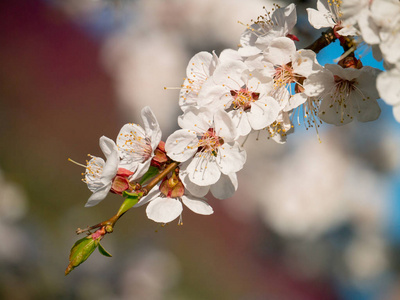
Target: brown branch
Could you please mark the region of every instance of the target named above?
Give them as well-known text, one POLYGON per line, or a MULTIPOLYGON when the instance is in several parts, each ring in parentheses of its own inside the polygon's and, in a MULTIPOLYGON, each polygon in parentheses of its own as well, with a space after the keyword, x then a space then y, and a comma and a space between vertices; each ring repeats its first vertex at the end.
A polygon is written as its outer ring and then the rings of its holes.
MULTIPOLYGON (((89 226, 83 229, 79 228, 76 231, 77 234, 80 234, 84 232, 90 232, 90 230, 96 229, 102 227, 106 227, 106 231, 107 233, 111 233, 115 224, 119 219, 126 211, 124 213, 120 214, 118 214, 118 213, 107 220, 92 226, 89 226)), ((153 178, 151 182, 141 189, 141 192, 143 192, 143 196, 147 195, 150 190, 159 182, 178 166, 180 164, 177 162, 172 162, 160 173, 157 176, 153 178)))
POLYGON ((317 53, 327 46, 331 43, 335 41, 337 38, 334 33, 333 29, 332 28, 322 33, 320 38, 319 38, 310 45, 306 47, 305 48, 305 49, 309 49, 317 53))

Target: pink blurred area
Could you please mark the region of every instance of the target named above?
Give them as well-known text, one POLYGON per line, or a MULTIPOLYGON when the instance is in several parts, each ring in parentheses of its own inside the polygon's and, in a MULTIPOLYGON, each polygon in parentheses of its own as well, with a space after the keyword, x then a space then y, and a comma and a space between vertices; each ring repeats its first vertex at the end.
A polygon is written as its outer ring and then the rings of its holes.
MULTIPOLYGON (((177 282, 162 299, 338 299, 328 278, 304 278, 286 266, 282 253, 275 243, 275 235, 256 220, 244 222, 232 219, 217 199, 210 199, 215 211, 214 215, 204 218, 185 211, 183 228, 172 224, 155 232, 155 225, 145 217, 144 209, 133 210, 117 227, 113 237, 104 242, 105 246, 112 244, 115 254, 111 261, 102 265, 99 261, 108 260, 96 254, 65 279, 63 273, 67 264, 69 248, 73 242, 75 229, 107 218, 118 209, 118 204, 113 197, 90 211, 82 213, 89 192, 80 181, 82 169, 67 162, 69 157, 84 163, 87 153, 101 155, 97 140, 103 135, 114 138, 122 125, 118 112, 113 80, 102 67, 99 57, 103 41, 92 38, 62 13, 41 1, 3 0, 0 5, 0 166, 7 178, 20 184, 27 191, 29 211, 22 225, 35 251, 27 256, 34 262, 22 259, 18 269, 32 268, 28 271, 12 272, 0 285, 1 299, 53 299, 62 295, 62 299, 89 299, 93 296, 100 297, 93 291, 84 293, 85 286, 103 285, 104 297, 113 296, 117 299, 130 299, 128 295, 121 295, 123 276, 128 272, 124 263, 132 258, 139 247, 156 247, 176 257, 181 272, 177 282)), ((244 189, 237 197, 242 197, 241 201, 246 201, 244 189)), ((1 266, 7 271, 8 262, 0 261, 1 266)))
MULTIPOLYGON (((111 79, 104 71, 98 60, 100 44, 83 33, 81 29, 73 24, 61 13, 39 1, 20 1, 2 1, 0 5, 0 63, 2 67, 0 84, 1 102, 0 164, 6 173, 29 186, 35 192, 45 199, 49 197, 49 191, 63 193, 67 193, 66 186, 58 184, 76 171, 66 163, 68 156, 83 161, 89 149, 95 149, 93 154, 100 154, 98 150, 98 139, 102 134, 114 136, 119 126, 114 103, 115 99, 111 79)), ((50 198, 46 203, 52 205, 50 198)), ((33 205, 32 210, 38 209, 33 205)))

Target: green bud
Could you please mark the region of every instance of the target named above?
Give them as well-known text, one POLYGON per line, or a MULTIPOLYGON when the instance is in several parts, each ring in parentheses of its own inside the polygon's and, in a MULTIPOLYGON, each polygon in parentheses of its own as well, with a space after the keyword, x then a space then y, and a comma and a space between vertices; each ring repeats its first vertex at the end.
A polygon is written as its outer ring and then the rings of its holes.
POLYGON ((113 231, 113 226, 111 225, 106 225, 105 227, 105 231, 108 233, 112 233, 113 231))
POLYGON ((65 271, 65 275, 67 275, 75 268, 85 261, 92 253, 97 247, 100 241, 94 240, 90 237, 92 236, 88 236, 77 241, 71 249, 70 255, 69 258, 69 264, 66 270, 65 271))

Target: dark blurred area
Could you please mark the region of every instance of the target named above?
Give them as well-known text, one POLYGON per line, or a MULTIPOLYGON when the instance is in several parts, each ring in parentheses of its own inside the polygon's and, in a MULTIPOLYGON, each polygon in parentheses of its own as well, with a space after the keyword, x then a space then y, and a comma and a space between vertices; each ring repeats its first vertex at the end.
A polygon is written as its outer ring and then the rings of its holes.
MULTIPOLYGON (((118 223, 113 234, 106 237, 102 244, 114 257, 106 258, 96 253, 69 275, 64 277, 70 248, 78 238, 74 232, 76 228, 95 224, 112 216, 119 208, 121 198, 113 194, 94 208, 83 208, 91 192, 81 180, 84 169, 68 162, 68 158, 84 163, 88 153, 101 156, 98 140, 103 135, 114 139, 122 125, 128 122, 140 123, 139 112, 144 105, 152 106, 163 130, 163 141, 177 127, 176 118, 179 113, 177 91, 165 91, 163 86, 180 86, 187 62, 198 51, 210 51, 236 47, 242 29, 236 20, 247 21, 261 13, 265 1, 226 0, 215 3, 211 1, 107 1, 46 1, 2 0, 0 7, 0 299, 247 299, 331 300, 338 299, 399 299, 398 222, 398 197, 399 139, 386 134, 394 125, 384 118, 391 118, 383 108, 382 122, 321 130, 322 147, 313 132, 297 132, 297 137, 283 146, 269 141, 248 141, 248 165, 239 177, 239 189, 234 198, 222 201, 209 198, 215 214, 205 217, 184 210, 184 226, 178 226, 173 222, 163 228, 147 219, 143 207, 128 212, 118 223)), ((298 33, 303 47, 320 33, 311 34, 302 0, 298 10, 298 33)))

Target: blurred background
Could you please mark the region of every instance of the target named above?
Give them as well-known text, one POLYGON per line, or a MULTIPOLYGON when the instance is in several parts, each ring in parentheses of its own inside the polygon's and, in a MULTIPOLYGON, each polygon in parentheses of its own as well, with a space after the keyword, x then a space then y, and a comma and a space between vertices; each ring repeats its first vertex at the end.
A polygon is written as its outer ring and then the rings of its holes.
MULTIPOLYGON (((68 276, 64 276, 70 248, 77 239, 75 230, 108 219, 118 210, 122 198, 112 195, 94 208, 83 208, 91 193, 81 181, 83 169, 68 162, 68 157, 84 163, 88 153, 101 156, 98 140, 103 135, 115 139, 122 125, 128 122, 140 122, 140 110, 147 104, 153 109, 161 125, 164 141, 177 127, 176 117, 181 113, 178 104, 178 90, 164 90, 165 86, 178 88, 184 80, 187 62, 196 52, 236 48, 243 28, 237 21, 246 23, 264 12, 262 6, 272 7, 272 3, 259 0, 124 0, 29 0, 2 0, 0 6, 0 299, 183 299, 305 299, 400 299, 400 204, 400 143, 399 124, 394 121, 390 108, 381 101, 382 115, 378 121, 366 124, 354 123, 341 127, 323 125, 319 132, 322 144, 318 140, 315 130, 297 126, 285 145, 277 144, 263 136, 249 138, 245 145, 249 160, 239 175, 239 189, 233 198, 222 201, 208 198, 216 213, 210 216, 199 216, 186 209, 183 214, 184 226, 177 226, 175 222, 163 227, 147 219, 143 207, 130 211, 118 223, 113 234, 107 236, 102 244, 114 257, 106 259, 97 252, 68 276)), ((308 24, 305 7, 315 7, 314 1, 297 1, 298 22, 295 33, 300 39, 298 47, 304 47, 321 35, 308 24)), ((332 62, 338 55, 333 44, 318 56, 320 63, 332 62)), ((382 66, 371 60, 366 52, 363 63, 382 66)))

